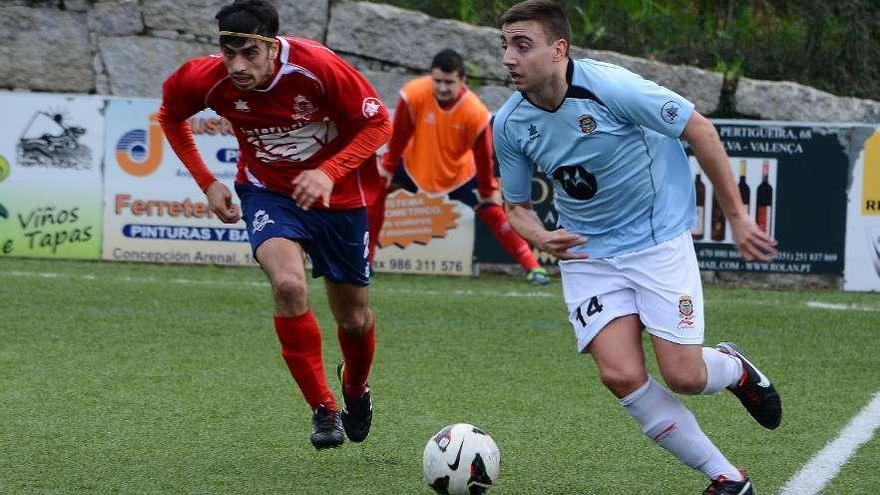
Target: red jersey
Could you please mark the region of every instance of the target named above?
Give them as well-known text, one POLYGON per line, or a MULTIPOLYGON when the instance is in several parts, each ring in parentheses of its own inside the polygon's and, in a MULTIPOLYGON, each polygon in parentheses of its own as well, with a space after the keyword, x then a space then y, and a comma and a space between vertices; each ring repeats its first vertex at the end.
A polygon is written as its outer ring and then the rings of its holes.
MULTIPOLYGON (((242 92, 233 85, 220 54, 189 60, 165 81, 160 119, 164 123, 179 123, 205 108, 210 108, 230 122, 239 143, 237 183, 248 183, 287 195, 293 193, 291 181, 302 171, 330 164, 331 159, 347 146, 362 128, 373 125, 388 125, 389 113, 375 90, 359 72, 320 43, 300 38, 278 37, 280 48, 274 76, 265 87, 242 92)), ((333 163, 333 168, 320 167, 334 182, 329 209, 348 209, 367 205, 382 187, 375 163, 375 152, 358 163, 333 163)), ((209 185, 198 181, 203 190, 209 185)))

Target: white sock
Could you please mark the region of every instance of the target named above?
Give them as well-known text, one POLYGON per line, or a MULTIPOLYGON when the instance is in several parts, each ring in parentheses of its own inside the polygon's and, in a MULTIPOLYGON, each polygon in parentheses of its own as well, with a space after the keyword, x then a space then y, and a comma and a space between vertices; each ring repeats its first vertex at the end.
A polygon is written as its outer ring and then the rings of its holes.
POLYGON ((705 364, 707 372, 707 382, 705 387, 701 394, 706 395, 714 394, 730 386, 738 384, 743 372, 743 367, 742 362, 737 358, 713 348, 703 346, 702 351, 703 360, 705 364))
POLYGON ((618 401, 639 424, 646 435, 672 454, 684 464, 702 472, 712 480, 722 475, 731 480, 738 481, 742 479, 741 473, 731 464, 701 430, 694 416, 678 399, 649 377, 646 383, 628 396, 618 401))

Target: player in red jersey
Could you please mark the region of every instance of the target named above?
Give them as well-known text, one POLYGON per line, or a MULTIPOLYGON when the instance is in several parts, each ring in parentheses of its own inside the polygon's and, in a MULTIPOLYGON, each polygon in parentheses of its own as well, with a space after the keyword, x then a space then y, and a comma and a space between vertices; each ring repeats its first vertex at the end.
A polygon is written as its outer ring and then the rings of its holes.
POLYGON ((313 412, 311 442, 318 449, 342 445, 345 436, 358 443, 366 438, 371 424, 372 406, 368 378, 375 347, 375 320, 368 306, 369 266, 367 256, 369 242, 366 207, 382 187, 376 164, 376 150, 390 138, 389 114, 377 94, 362 75, 323 45, 309 40, 278 36, 278 12, 267 0, 236 0, 218 12, 220 54, 189 60, 164 82, 160 121, 167 139, 205 194, 212 211, 226 224, 245 220, 254 254, 271 283, 275 302, 274 324, 287 366, 313 412), (235 186, 242 208, 233 203, 230 190, 211 174, 196 148, 187 119, 207 106, 230 122, 240 145, 235 186), (340 412, 325 379, 320 328, 308 304, 304 261, 307 253, 311 257, 313 278, 323 276, 344 359, 344 368, 340 368, 345 408, 340 412))

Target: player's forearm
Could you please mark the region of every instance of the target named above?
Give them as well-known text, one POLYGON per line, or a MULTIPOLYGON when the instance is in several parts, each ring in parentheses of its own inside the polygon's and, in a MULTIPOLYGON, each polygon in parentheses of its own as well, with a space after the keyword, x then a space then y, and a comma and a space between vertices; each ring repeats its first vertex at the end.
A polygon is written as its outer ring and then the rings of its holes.
POLYGON ((475 141, 473 151, 476 168, 476 175, 478 191, 482 198, 490 197, 498 188, 498 182, 495 177, 492 150, 491 129, 487 126, 480 134, 475 141))
POLYGON ((713 185, 715 195, 726 217, 730 219, 747 215, 731 171, 728 157, 714 127, 708 119, 695 112, 693 117, 688 123, 682 136, 689 144, 695 155, 700 166, 713 185))
POLYGON ((381 167, 388 173, 392 175, 399 164, 402 155, 414 132, 414 125, 411 118, 409 109, 404 99, 400 98, 395 109, 392 135, 388 143, 387 150, 382 160, 381 167))
POLYGON ((505 201, 504 206, 510 226, 525 240, 532 245, 538 245, 541 236, 548 233, 543 224, 529 205, 509 203, 505 201))
POLYGON ((175 121, 169 118, 163 106, 159 114, 159 121, 166 138, 172 149, 190 173, 202 191, 206 192, 209 186, 217 180, 208 168, 197 149, 190 125, 188 121, 175 121))
POLYGON ((369 158, 374 155, 379 148, 388 141, 391 134, 391 123, 386 119, 363 127, 354 137, 349 144, 338 153, 323 163, 318 169, 325 174, 334 182, 359 167, 369 158))

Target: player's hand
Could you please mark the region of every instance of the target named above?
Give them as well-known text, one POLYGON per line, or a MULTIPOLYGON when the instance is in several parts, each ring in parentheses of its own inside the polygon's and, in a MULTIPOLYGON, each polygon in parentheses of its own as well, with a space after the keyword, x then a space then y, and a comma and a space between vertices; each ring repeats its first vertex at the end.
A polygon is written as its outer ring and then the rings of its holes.
POLYGON ((479 204, 482 205, 487 204, 491 204, 502 205, 503 202, 501 193, 499 190, 495 190, 488 196, 479 198, 479 204))
POLYGON ((760 229, 752 218, 747 215, 740 215, 742 216, 730 219, 734 243, 745 261, 756 261, 768 262, 776 255, 777 251, 776 247, 777 241, 760 229))
POLYGON ((241 218, 241 212, 240 207, 232 202, 232 195, 230 191, 224 184, 219 181, 214 181, 205 192, 210 210, 224 223, 232 224, 238 222, 241 218))
POLYGON ((391 190, 392 185, 393 173, 389 171, 389 169, 384 166, 384 161, 378 159, 377 164, 377 168, 382 184, 385 189, 391 190))
POLYGON ((558 229, 553 231, 547 231, 537 239, 536 247, 540 250, 553 255, 560 259, 585 259, 589 257, 586 253, 573 253, 568 250, 581 245, 588 241, 585 237, 569 232, 564 229, 558 229))
POLYGON ((293 186, 293 191, 291 196, 302 209, 307 210, 318 202, 325 207, 329 207, 330 199, 333 187, 333 181, 323 172, 317 169, 310 169, 302 172, 294 178, 291 182, 293 186))

